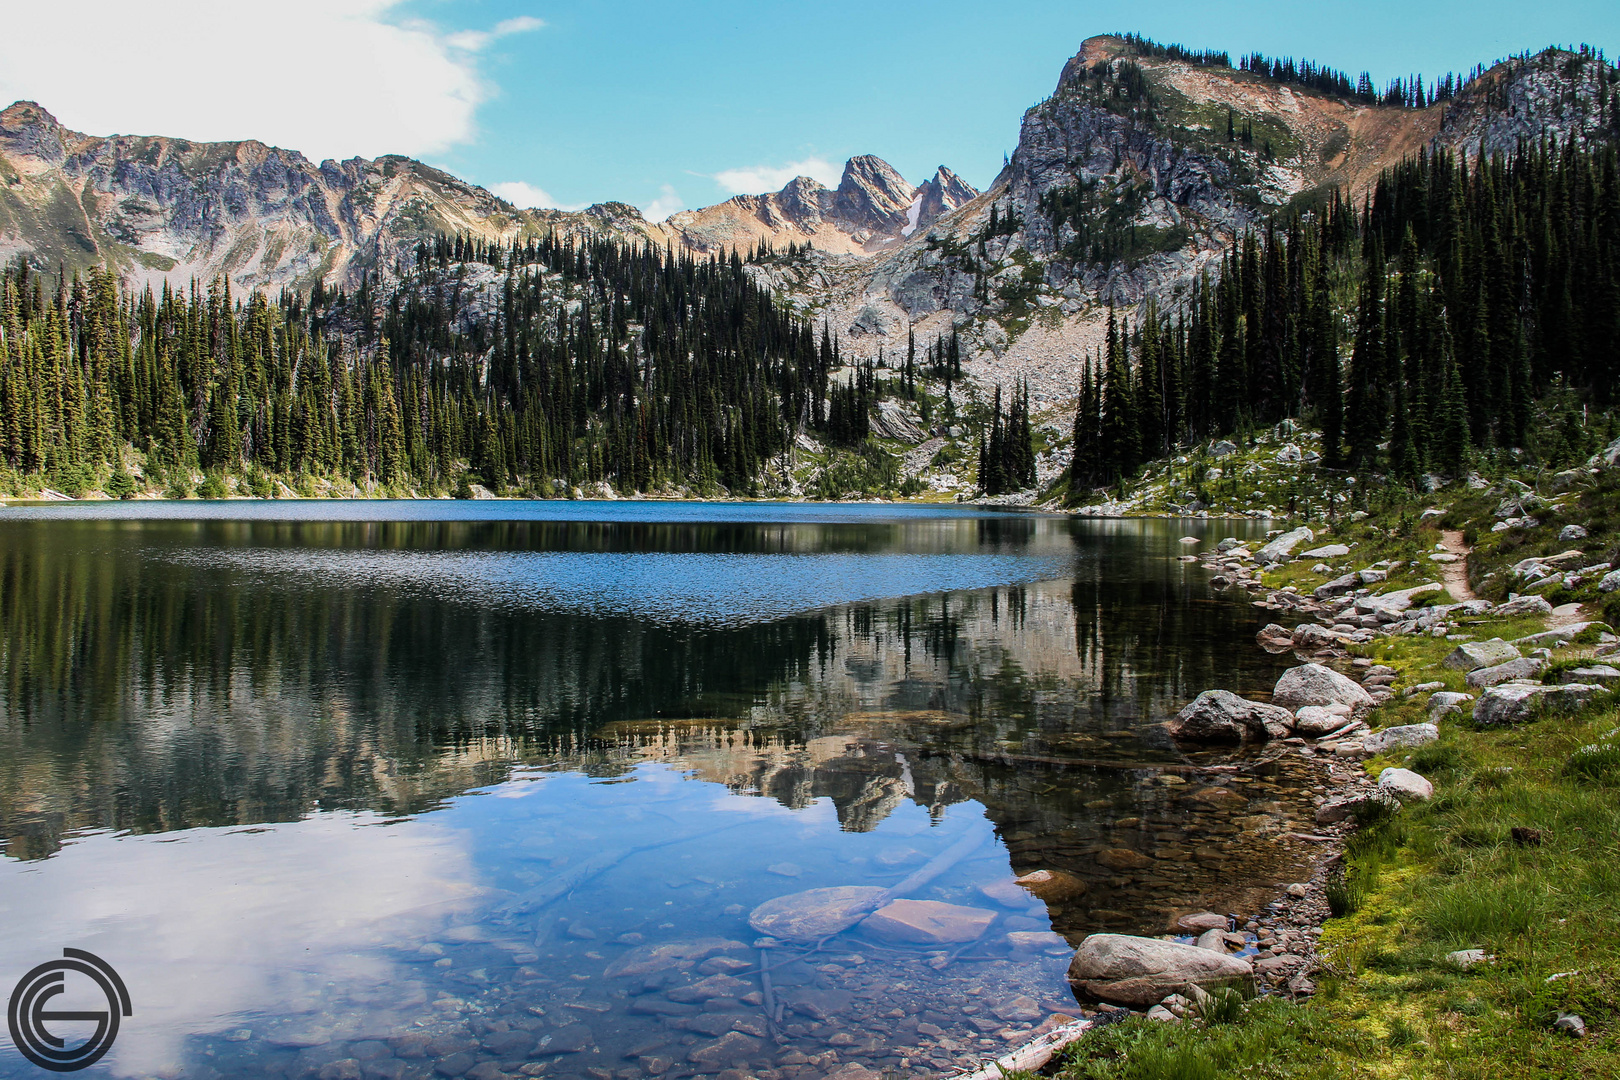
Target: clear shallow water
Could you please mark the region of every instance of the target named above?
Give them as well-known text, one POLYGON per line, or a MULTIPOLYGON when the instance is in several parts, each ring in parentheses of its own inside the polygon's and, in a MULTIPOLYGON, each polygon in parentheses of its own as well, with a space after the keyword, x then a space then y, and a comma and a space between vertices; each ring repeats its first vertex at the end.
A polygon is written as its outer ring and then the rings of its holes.
MULTIPOLYGON (((602 503, 331 503, 75 504, 0 513, 0 984, 73 945, 106 957, 128 982, 136 1009, 98 1073, 108 1075, 421 1076, 464 1068, 610 1080, 717 1073, 735 1065, 764 1080, 813 1080, 850 1063, 917 1076, 1001 1048, 1049 1012, 1070 1005, 1062 943, 1103 928, 1154 933, 1185 909, 1249 910, 1293 870, 1276 837, 1309 819, 1309 803, 1286 762, 1176 752, 1153 727, 1202 688, 1267 688, 1278 663, 1252 647, 1256 610, 1211 596, 1199 567, 1174 561, 1190 523, 1091 521, 928 508, 602 503), (764 901, 822 886, 894 885, 945 851, 961 856, 912 895, 991 913, 986 932, 967 943, 903 943, 853 928, 810 952, 780 941, 761 952, 748 915, 764 901), (1084 879, 1085 894, 1053 905, 1005 888, 1013 876, 1045 867, 1084 879), (763 998, 762 965, 771 965, 773 1012, 763 998)), ((38 1073, 0 1045, 0 1076, 38 1073)))

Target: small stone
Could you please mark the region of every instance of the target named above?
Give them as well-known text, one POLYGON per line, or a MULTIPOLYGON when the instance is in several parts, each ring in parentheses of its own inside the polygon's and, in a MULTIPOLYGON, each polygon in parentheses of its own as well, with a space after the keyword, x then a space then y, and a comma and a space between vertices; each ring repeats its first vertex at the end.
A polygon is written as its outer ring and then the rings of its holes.
POLYGON ((1378 789, 1402 801, 1427 801, 1433 797, 1433 786, 1427 779, 1415 772, 1402 768, 1386 768, 1379 776, 1378 789))
POLYGON ((1389 728, 1373 732, 1363 739, 1363 748, 1370 754, 1384 753, 1397 747, 1416 747, 1439 739, 1438 727, 1430 722, 1389 728))
POLYGON ((780 862, 769 866, 766 869, 771 873, 787 877, 797 877, 802 875, 803 871, 801 867, 791 862, 780 862))
POLYGON ((1042 1017, 1043 1011, 1035 999, 1026 995, 1016 995, 994 1007, 991 1012, 1001 1020, 1007 1022, 1031 1022, 1042 1017))
POLYGON ((1177 1019, 1173 1012, 1161 1005, 1154 1005, 1146 1012, 1146 1019, 1164 1022, 1175 1022, 1177 1019))
POLYGON ((1554 1023, 1554 1029, 1576 1038, 1584 1038, 1586 1034, 1586 1026, 1583 1019, 1579 1015, 1563 1013, 1558 1016, 1554 1023))
POLYGON ((1467 949, 1452 952, 1447 954, 1446 958, 1448 962, 1461 969, 1466 970, 1472 967, 1486 962, 1492 958, 1484 949, 1467 949))
POLYGON ((1099 852, 1095 857, 1099 864, 1110 869, 1121 870, 1144 869, 1155 864, 1155 860, 1136 851, 1126 848, 1113 848, 1099 852))
POLYGON ((1294 883, 1287 886, 1285 891, 1290 897, 1297 898, 1304 898, 1307 894, 1307 887, 1301 883, 1294 883))

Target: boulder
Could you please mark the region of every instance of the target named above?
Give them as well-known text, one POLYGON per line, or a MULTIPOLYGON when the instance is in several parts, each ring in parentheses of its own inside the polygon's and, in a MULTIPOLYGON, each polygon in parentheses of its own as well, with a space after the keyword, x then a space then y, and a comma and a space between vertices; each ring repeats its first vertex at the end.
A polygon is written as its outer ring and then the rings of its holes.
POLYGON ((1083 940, 1069 966, 1069 980, 1076 990, 1091 998, 1139 1008, 1148 1007, 1189 986, 1208 987, 1251 978, 1253 968, 1248 960, 1177 942, 1115 934, 1093 934, 1083 940))
POLYGON ((1433 797, 1433 784, 1416 772, 1402 768, 1386 768, 1380 774, 1377 787, 1379 791, 1387 794, 1402 802, 1417 801, 1427 801, 1433 797))
POLYGON ((1296 734, 1309 738, 1319 738, 1343 727, 1349 722, 1348 712, 1339 712, 1324 706, 1305 706, 1297 710, 1295 728, 1296 734))
POLYGON ((1603 593, 1610 593, 1620 589, 1620 570, 1615 570, 1606 574, 1598 583, 1598 590, 1603 593))
POLYGON ((1609 446, 1592 457, 1587 463, 1590 468, 1614 467, 1620 464, 1620 439, 1616 439, 1609 446))
POLYGON ((1431 723, 1425 723, 1383 729, 1369 734, 1363 741, 1363 747, 1370 754, 1382 753, 1400 747, 1413 747, 1436 741, 1439 736, 1438 727, 1431 723))
POLYGON ((1488 687, 1513 680, 1535 678, 1545 666, 1545 660, 1533 657, 1523 657, 1491 667, 1482 668, 1469 672, 1466 678, 1468 684, 1477 687, 1488 687))
POLYGON ((1282 534, 1266 544, 1256 552, 1254 558, 1261 566, 1287 561, 1296 546, 1314 539, 1314 533, 1308 527, 1302 526, 1282 534))
POLYGON ((1607 623, 1600 622, 1579 622, 1568 624, 1515 640, 1514 645, 1531 649, 1543 647, 1552 648, 1569 643, 1586 631, 1594 628, 1599 632, 1611 630, 1607 623))
POLYGON ((1580 683, 1610 687, 1620 684, 1620 669, 1605 664, 1593 664, 1558 673, 1557 677, 1560 684, 1580 683))
POLYGON ((1058 903, 1084 896, 1088 889, 1088 883, 1083 879, 1066 871, 1042 869, 1015 878, 1015 884, 1022 887, 1043 901, 1058 903))
POLYGON ((1322 706, 1341 704, 1354 709, 1371 706, 1373 702, 1366 690, 1345 676, 1325 666, 1313 663, 1291 668, 1280 677, 1273 690, 1273 704, 1289 711, 1311 705, 1322 706))
POLYGON ((1467 672, 1490 667, 1522 657, 1519 649, 1500 638, 1494 638, 1484 642, 1464 642, 1444 658, 1442 664, 1446 667, 1467 672))
POLYGON ((1581 525, 1572 523, 1563 527, 1559 533, 1557 539, 1562 542, 1568 542, 1588 538, 1588 530, 1581 525))
POLYGON ((1343 638, 1336 632, 1316 624, 1299 624, 1292 634, 1294 647, 1298 649, 1311 651, 1343 645, 1343 638))
POLYGON ((1506 617, 1513 617, 1537 614, 1545 615, 1551 613, 1553 607, 1545 598, 1533 595, 1516 597, 1497 607, 1497 614, 1506 617))
POLYGON ((1169 734, 1177 740, 1228 742, 1286 737, 1293 729, 1294 715, 1287 709, 1246 700, 1224 690, 1204 691, 1176 715, 1168 724, 1169 734))
POLYGON ((1448 713, 1460 713, 1462 704, 1474 700, 1474 695, 1456 692, 1442 691, 1432 695, 1428 703, 1428 711, 1432 720, 1448 713))
POLYGON ((1225 941, 1226 930, 1222 929, 1211 929, 1200 934, 1194 943, 1196 947, 1202 948, 1226 954, 1227 952, 1225 941))
POLYGON ((996 917, 993 911, 927 900, 897 899, 879 909, 861 923, 862 931, 875 938, 888 942, 933 945, 969 942, 980 938, 996 917))
POLYGON ((795 942, 811 942, 843 931, 866 917, 881 903, 886 890, 876 886, 837 886, 809 890, 775 898, 756 907, 749 916, 750 926, 759 933, 795 942))
POLYGON ((1270 623, 1256 633, 1256 639, 1261 648, 1269 653, 1278 654, 1292 650, 1294 646, 1293 633, 1279 624, 1270 623))
POLYGON ((1350 572, 1323 584, 1313 589, 1313 595, 1320 600, 1324 600, 1352 592, 1360 586, 1360 579, 1358 573, 1350 572))
POLYGON ((1491 687, 1484 692, 1475 706, 1473 715, 1475 723, 1482 726, 1508 725, 1529 722, 1549 713, 1566 713, 1575 711, 1601 692, 1601 688, 1588 684, 1574 683, 1558 686, 1546 686, 1517 684, 1491 687))
POLYGON ((1351 550, 1344 544, 1329 544, 1302 552, 1300 557, 1305 558, 1321 559, 1336 558, 1347 556, 1351 550))
POLYGON ((1209 449, 1209 455, 1217 459, 1221 459, 1237 452, 1237 447, 1229 441, 1225 440, 1219 440, 1211 445, 1209 449))
POLYGON ((1201 934, 1206 931, 1218 929, 1225 930, 1231 925, 1228 917, 1210 912, 1201 912, 1182 916, 1176 922, 1176 928, 1186 933, 1201 934))

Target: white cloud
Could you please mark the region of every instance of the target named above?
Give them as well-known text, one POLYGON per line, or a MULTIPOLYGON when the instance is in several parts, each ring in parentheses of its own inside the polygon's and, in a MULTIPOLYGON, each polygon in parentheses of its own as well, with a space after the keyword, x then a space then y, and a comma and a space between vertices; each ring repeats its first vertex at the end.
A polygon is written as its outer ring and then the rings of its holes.
POLYGON ((685 202, 674 189, 671 184, 663 184, 660 190, 660 195, 642 207, 643 214, 648 221, 655 223, 663 221, 671 215, 685 208, 685 202))
POLYGON ((429 22, 397 20, 393 13, 403 0, 283 0, 269 16, 263 7, 203 0, 170 0, 157 18, 150 6, 119 0, 83 0, 77 3, 5 4, 5 32, 0 35, 0 106, 18 98, 36 100, 70 128, 94 134, 165 134, 204 142, 254 138, 313 158, 437 153, 476 136, 476 108, 494 93, 477 68, 479 53, 497 38, 538 29, 544 23, 531 17, 510 18, 489 30, 445 34, 429 22))
POLYGON ((842 168, 819 157, 811 157, 778 167, 758 166, 725 170, 711 177, 729 194, 759 194, 778 191, 797 176, 807 176, 828 187, 836 187, 842 177, 842 168))
POLYGON ((526 182, 517 181, 494 183, 486 186, 489 191, 519 208, 539 208, 569 210, 580 210, 589 204, 564 204, 559 202, 544 189, 526 182))
POLYGON ((447 45, 468 52, 479 52, 499 38, 519 33, 541 29, 546 25, 543 20, 528 16, 522 16, 501 21, 490 31, 467 30, 451 34, 444 39, 447 45))

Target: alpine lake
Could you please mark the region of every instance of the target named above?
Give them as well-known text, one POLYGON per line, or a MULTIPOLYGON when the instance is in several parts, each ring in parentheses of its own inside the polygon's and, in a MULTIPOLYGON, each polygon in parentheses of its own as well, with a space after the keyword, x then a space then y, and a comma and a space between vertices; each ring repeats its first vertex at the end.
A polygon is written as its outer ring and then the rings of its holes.
MULTIPOLYGON (((133 999, 114 1048, 88 1075, 346 1080, 539 1075, 567 1080, 930 1077, 1007 1051, 1054 1013, 1077 1012, 1065 975, 1072 946, 1094 931, 1161 934, 1186 911, 1255 913, 1305 866, 1289 831, 1310 829, 1313 779, 1301 758, 1272 748, 1177 749, 1160 725, 1203 689, 1263 697, 1288 662, 1254 646, 1263 614, 1178 556, 1265 532, 1264 522, 1078 519, 957 507, 625 502, 239 502, 64 504, 0 509, 0 989, 71 946, 115 966, 133 999)), ((40 1074, 4 1041, 0 1077, 40 1074)))

